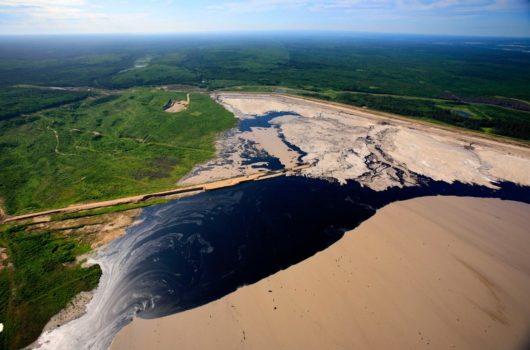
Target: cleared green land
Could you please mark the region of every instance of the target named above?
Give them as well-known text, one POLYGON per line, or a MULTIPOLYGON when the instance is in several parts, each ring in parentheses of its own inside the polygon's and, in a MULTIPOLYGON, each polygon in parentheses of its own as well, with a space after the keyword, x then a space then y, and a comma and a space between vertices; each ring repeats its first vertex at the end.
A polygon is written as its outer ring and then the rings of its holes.
POLYGON ((192 93, 189 108, 179 113, 166 113, 163 108, 170 98, 185 99, 184 93, 142 88, 126 90, 118 95, 80 102, 19 118, 16 124, 5 122, 0 127, 0 145, 2 149, 0 156, 0 195, 9 214, 29 212, 83 202, 115 198, 130 195, 157 191, 174 187, 177 181, 198 163, 206 161, 215 155, 215 138, 217 134, 235 125, 236 121, 233 115, 205 94, 192 93))

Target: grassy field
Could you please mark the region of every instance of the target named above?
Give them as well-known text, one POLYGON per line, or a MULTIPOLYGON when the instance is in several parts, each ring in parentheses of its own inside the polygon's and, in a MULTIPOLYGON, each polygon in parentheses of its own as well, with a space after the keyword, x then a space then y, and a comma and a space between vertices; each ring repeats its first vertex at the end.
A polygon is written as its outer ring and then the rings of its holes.
POLYGON ((4 260, 0 274, 0 318, 5 330, 0 334, 0 349, 17 349, 28 345, 36 339, 49 319, 65 307, 75 295, 82 291, 91 290, 97 286, 101 273, 99 266, 84 268, 75 262, 76 257, 90 249, 88 245, 77 242, 59 233, 42 232, 34 233, 25 232, 24 227, 0 226, 0 246, 7 249, 9 267, 4 260))
POLYGON ((19 118, 18 123, 14 125, 7 122, 0 124, 0 143, 2 150, 0 157, 0 193, 7 212, 11 214, 29 212, 82 202, 109 199, 140 193, 152 192, 174 187, 177 181, 197 164, 213 157, 215 153, 214 141, 217 134, 235 125, 235 117, 204 94, 192 93, 189 109, 178 113, 167 113, 162 109, 170 98, 185 99, 184 93, 162 91, 157 89, 136 88, 124 92, 117 96, 108 96, 93 100, 89 100, 19 118))

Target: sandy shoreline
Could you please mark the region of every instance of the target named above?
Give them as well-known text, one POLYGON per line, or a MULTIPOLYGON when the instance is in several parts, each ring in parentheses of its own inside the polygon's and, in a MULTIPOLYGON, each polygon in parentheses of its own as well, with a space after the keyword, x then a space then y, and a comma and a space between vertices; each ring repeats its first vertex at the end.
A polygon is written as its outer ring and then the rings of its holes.
POLYGON ((466 349, 516 349, 530 339, 530 303, 527 297, 530 293, 530 237, 528 233, 530 205, 516 202, 486 199, 447 197, 426 197, 390 204, 334 245, 303 262, 235 292, 210 304, 178 314, 155 320, 136 320, 120 332, 113 343, 112 349, 272 349, 393 349, 397 348, 466 349))

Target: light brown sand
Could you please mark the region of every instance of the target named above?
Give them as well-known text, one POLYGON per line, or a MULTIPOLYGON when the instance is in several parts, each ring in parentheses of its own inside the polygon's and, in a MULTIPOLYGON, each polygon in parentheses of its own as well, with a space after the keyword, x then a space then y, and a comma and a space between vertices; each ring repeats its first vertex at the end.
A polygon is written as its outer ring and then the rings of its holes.
POLYGON ((187 109, 188 106, 190 101, 190 95, 188 92, 186 101, 177 101, 175 100, 171 106, 169 108, 165 109, 166 112, 173 113, 177 113, 186 109, 187 109))
POLYGON ((391 204, 328 249, 292 267, 207 305, 165 318, 153 320, 136 320, 118 334, 111 349, 392 349, 513 349, 519 346, 530 330, 530 215, 530 205, 500 200, 445 197, 428 197, 391 204))
POLYGON ((296 166, 299 154, 288 147, 281 139, 276 129, 272 128, 252 128, 252 131, 244 133, 240 136, 242 137, 255 142, 258 146, 272 156, 278 158, 282 165, 287 168, 291 168, 296 166))
POLYGON ((92 249, 105 245, 124 234, 126 229, 132 225, 141 211, 140 207, 124 211, 84 217, 53 221, 50 221, 51 216, 43 216, 31 219, 32 224, 26 227, 27 231, 36 234, 46 232, 59 232, 66 236, 81 237, 85 240, 85 243, 89 243, 92 249))

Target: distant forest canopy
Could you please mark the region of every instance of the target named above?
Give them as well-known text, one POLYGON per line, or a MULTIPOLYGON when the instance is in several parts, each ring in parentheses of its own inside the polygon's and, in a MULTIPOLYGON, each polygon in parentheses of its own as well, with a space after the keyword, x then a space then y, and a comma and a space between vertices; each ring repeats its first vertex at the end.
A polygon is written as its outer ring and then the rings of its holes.
POLYGON ((162 35, 34 36, 0 37, 0 104, 5 110, 0 119, 30 112, 39 108, 82 98, 83 94, 70 91, 67 97, 40 91, 35 98, 47 100, 39 103, 25 98, 23 104, 14 105, 9 96, 23 95, 28 98, 28 92, 9 91, 11 86, 21 84, 49 86, 84 86, 113 89, 170 84, 194 85, 210 90, 226 88, 282 87, 301 90, 305 95, 443 123, 495 134, 530 140, 530 39, 471 38, 432 36, 327 34, 319 33, 264 34, 249 35, 162 35))
POLYGON ((454 95, 460 96, 487 97, 502 96, 530 100, 530 39, 499 39, 409 36, 357 36, 342 34, 330 35, 318 34, 312 35, 273 35, 241 36, 217 35, 115 36, 90 36, 0 37, 0 85, 28 84, 122 88, 140 85, 175 84, 188 84, 201 85, 210 89, 238 85, 279 85, 297 88, 327 89, 443 98, 454 95))

